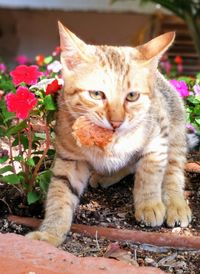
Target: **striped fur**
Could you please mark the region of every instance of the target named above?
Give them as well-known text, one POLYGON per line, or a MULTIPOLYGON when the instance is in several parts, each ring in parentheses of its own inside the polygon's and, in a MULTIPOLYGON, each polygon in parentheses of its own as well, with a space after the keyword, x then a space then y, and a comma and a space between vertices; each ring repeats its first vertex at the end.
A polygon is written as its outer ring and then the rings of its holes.
POLYGON ((60 24, 60 32, 62 53, 61 58, 63 69, 62 75, 65 82, 64 92, 60 95, 56 129, 56 147, 57 155, 52 170, 53 174, 47 197, 45 218, 39 230, 28 234, 30 238, 47 241, 56 246, 62 243, 71 226, 74 211, 85 188, 89 182, 95 188, 99 183, 105 188, 117 182, 130 173, 135 173, 135 179, 133 193, 136 219, 150 226, 162 225, 165 219, 168 225, 172 227, 179 223, 182 227, 187 226, 191 219, 191 212, 184 198, 183 192, 184 186, 184 174, 183 170, 185 162, 186 147, 184 109, 180 98, 172 87, 157 70, 158 59, 174 40, 174 34, 170 33, 157 37, 146 44, 136 48, 103 46, 92 46, 85 43, 60 24), (113 129, 113 125, 117 123, 118 127, 114 129, 112 142, 103 150, 97 147, 78 147, 72 133, 72 125, 78 116, 85 116, 101 127, 113 129), (105 98, 101 100, 92 99, 89 95, 90 90, 104 92, 105 98), (139 95, 136 101, 130 103, 126 98, 131 91, 136 91, 139 95))

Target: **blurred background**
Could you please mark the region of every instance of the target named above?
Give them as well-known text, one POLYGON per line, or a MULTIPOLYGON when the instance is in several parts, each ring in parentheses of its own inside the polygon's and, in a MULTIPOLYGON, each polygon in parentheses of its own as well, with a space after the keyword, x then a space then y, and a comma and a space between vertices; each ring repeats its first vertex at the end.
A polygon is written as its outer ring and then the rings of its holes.
POLYGON ((176 40, 173 46, 168 53, 169 57, 174 58, 179 54, 184 61, 184 73, 193 75, 200 70, 199 60, 200 52, 200 25, 199 21, 200 11, 200 0, 160 0, 156 1, 140 0, 121 0, 117 1, 105 0, 34 0, 30 1, 26 0, 0 0, 0 56, 9 61, 19 55, 23 54, 33 59, 38 54, 49 55, 55 47, 59 45, 57 22, 59 20, 71 30, 88 43, 99 44, 126 45, 134 46, 143 43, 152 38, 162 33, 173 30, 177 32, 176 40))

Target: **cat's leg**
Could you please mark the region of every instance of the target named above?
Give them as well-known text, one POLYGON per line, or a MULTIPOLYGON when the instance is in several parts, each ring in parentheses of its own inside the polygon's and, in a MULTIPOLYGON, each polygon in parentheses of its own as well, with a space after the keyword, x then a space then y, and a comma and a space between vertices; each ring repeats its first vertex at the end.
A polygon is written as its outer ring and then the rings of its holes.
POLYGON ((45 212, 45 217, 43 222, 38 231, 32 232, 26 235, 27 237, 48 242, 56 246, 60 245, 64 240, 66 235, 69 231, 71 226, 74 211, 79 201, 79 198, 87 184, 90 174, 89 168, 86 162, 78 161, 70 161, 59 158, 56 158, 54 166, 52 170, 52 176, 48 191, 45 212))
POLYGON ((176 225, 180 225, 182 227, 186 227, 191 220, 191 211, 184 197, 184 184, 185 182, 184 173, 185 157, 186 151, 184 143, 180 142, 180 138, 176 138, 170 146, 169 151, 169 156, 168 163, 163 183, 163 200, 165 204, 167 209, 166 216, 166 221, 168 226, 172 227, 176 225))
POLYGON ((167 149, 168 147, 167 140, 158 137, 151 141, 151 143, 146 148, 137 165, 136 170, 134 188, 133 193, 134 197, 135 215, 136 220, 144 223, 145 225, 154 227, 155 226, 160 226, 164 222, 166 210, 164 203, 162 201, 162 185, 165 169, 166 171, 167 159, 167 149))
POLYGON ((105 176, 101 174, 99 174, 94 171, 91 176, 89 180, 89 183, 91 187, 95 188, 99 187, 97 186, 99 185, 104 188, 108 188, 110 186, 117 183, 122 179, 131 173, 130 169, 127 167, 124 168, 109 176, 105 176))

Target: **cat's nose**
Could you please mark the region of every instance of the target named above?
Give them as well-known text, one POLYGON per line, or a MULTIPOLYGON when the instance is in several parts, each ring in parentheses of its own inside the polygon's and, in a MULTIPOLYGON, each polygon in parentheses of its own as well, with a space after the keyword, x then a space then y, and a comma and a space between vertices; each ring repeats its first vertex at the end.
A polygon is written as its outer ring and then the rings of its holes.
POLYGON ((115 129, 119 128, 122 123, 122 121, 110 121, 111 124, 114 129, 115 129))

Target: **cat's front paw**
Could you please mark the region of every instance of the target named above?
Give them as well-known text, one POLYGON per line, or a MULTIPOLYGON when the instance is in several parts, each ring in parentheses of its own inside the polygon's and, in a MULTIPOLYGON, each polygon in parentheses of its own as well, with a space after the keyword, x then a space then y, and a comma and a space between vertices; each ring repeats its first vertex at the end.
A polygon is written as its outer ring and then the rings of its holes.
POLYGON ((143 223, 147 226, 149 226, 153 227, 162 225, 164 221, 165 217, 166 210, 164 204, 160 201, 144 201, 136 206, 135 211, 135 217, 138 222, 142 222, 143 223))
POLYGON ((171 201, 170 202, 167 206, 167 214, 166 221, 168 226, 171 227, 178 225, 182 227, 187 227, 191 221, 192 216, 191 211, 186 201, 182 198, 177 197, 171 201))
POLYGON ((58 246, 63 242, 63 239, 56 237, 56 236, 49 233, 45 231, 33 231, 35 232, 31 232, 27 234, 26 233, 26 237, 30 239, 43 241, 47 242, 52 245, 57 247, 58 246))

